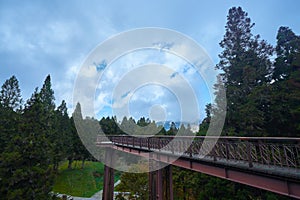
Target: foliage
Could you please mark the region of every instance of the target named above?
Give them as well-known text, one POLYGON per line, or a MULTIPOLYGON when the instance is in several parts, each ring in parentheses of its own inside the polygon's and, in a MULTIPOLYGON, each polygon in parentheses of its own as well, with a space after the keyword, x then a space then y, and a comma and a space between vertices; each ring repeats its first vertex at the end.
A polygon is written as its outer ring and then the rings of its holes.
MULTIPOLYGON (((11 136, 11 139, 4 148, 4 150, 1 154, 1 158, 2 162, 0 163, 1 175, 2 179, 0 185, 1 191, 1 195, 7 199, 13 199, 17 198, 26 199, 46 199, 50 198, 49 195, 53 182, 53 178, 50 167, 52 157, 51 154, 51 148, 50 141, 47 139, 51 131, 48 122, 48 114, 44 107, 44 105, 41 100, 40 95, 36 90, 27 104, 22 113, 15 113, 14 115, 19 117, 17 123, 12 125, 15 127, 15 132, 10 132, 11 136)), ((10 128, 5 126, 4 131, 10 128)))
MULTIPOLYGON (((51 78, 48 74, 40 90, 37 87, 24 106, 18 81, 14 75, 4 82, 0 91, 0 196, 4 199, 50 199, 49 193, 52 189, 55 175, 57 175, 55 190, 63 189, 63 181, 69 180, 69 184, 73 183, 80 186, 86 185, 77 183, 77 176, 92 180, 96 184, 88 186, 91 190, 95 191, 102 180, 95 179, 90 175, 97 165, 85 161, 94 159, 85 147, 77 133, 74 120, 79 120, 79 127, 87 127, 85 136, 91 144, 99 132, 98 128, 100 123, 102 131, 106 134, 128 134, 143 135, 151 133, 163 135, 175 135, 179 132, 184 135, 191 134, 190 127, 181 126, 178 130, 175 123, 171 124, 170 130, 166 131, 162 126, 157 127, 155 122, 143 117, 136 121, 132 118, 124 117, 119 125, 115 117, 104 117, 99 121, 92 118, 83 118, 79 102, 72 116, 69 118, 66 102, 62 101, 57 108, 54 102, 55 98, 51 83, 51 78), (79 159, 81 163, 80 169, 76 166, 79 159), (63 168, 59 169, 60 162, 64 162, 63 168)), ((219 55, 220 61, 215 67, 221 71, 214 86, 216 99, 214 103, 206 105, 206 116, 200 125, 198 135, 205 135, 214 116, 224 113, 224 103, 227 99, 225 127, 222 135, 247 136, 275 136, 300 137, 300 36, 295 34, 289 27, 280 27, 277 34, 277 43, 275 48, 270 45, 258 35, 253 35, 252 30, 254 25, 246 12, 240 6, 229 9, 224 37, 220 43, 222 51, 219 55), (224 96, 224 88, 226 92, 226 100, 224 96), (272 57, 275 49, 276 54, 272 57)), ((277 195, 197 173, 175 168, 173 174, 176 199, 239 199, 285 199, 277 195)), ((123 191, 128 191, 143 199, 147 198, 147 175, 124 173, 121 178, 122 182, 119 188, 123 191)), ((91 195, 92 193, 81 194, 74 192, 79 195, 91 195)))
POLYGON ((258 134, 264 131, 260 123, 264 120, 263 115, 260 114, 256 115, 256 113, 261 112, 262 102, 252 101, 250 96, 255 89, 260 86, 270 82, 269 75, 271 67, 270 57, 273 52, 273 48, 265 41, 260 39, 260 35, 253 36, 251 30, 254 26, 247 14, 241 7, 234 7, 229 10, 227 18, 227 23, 225 27, 226 31, 223 39, 220 44, 224 51, 219 55, 220 61, 217 68, 223 71, 221 77, 226 89, 227 105, 226 129, 230 128, 234 128, 235 132, 239 134, 246 135, 257 133, 258 134), (249 113, 255 113, 256 116, 249 115, 249 113))
POLYGON ((68 115, 65 101, 62 101, 61 105, 55 108, 54 99, 54 93, 51 87, 51 77, 48 75, 40 91, 36 88, 34 92, 23 108, 21 106, 21 97, 17 79, 13 76, 3 84, 0 96, 0 143, 0 178, 0 196, 5 199, 51 199, 50 193, 52 189, 55 172, 57 172, 59 163, 67 158, 72 157, 79 158, 84 161, 86 157, 80 155, 86 155, 86 148, 76 148, 82 146, 74 125, 68 115))
POLYGON ((73 169, 68 169, 68 162, 63 162, 59 167, 58 173, 55 179, 53 190, 55 192, 63 194, 68 194, 73 196, 86 197, 90 197, 98 191, 102 190, 103 182, 103 176, 104 168, 103 164, 99 162, 95 162, 87 161, 84 169, 81 168, 81 164, 79 161, 75 161, 73 169))
POLYGON ((21 92, 20 90, 18 81, 16 77, 14 76, 13 75, 10 79, 6 80, 4 84, 2 85, 0 93, 0 104, 5 108, 13 109, 14 110, 20 107, 22 103, 21 92))
POLYGON ((130 192, 129 199, 136 199, 141 200, 148 199, 148 174, 146 173, 137 173, 135 172, 142 171, 147 171, 148 169, 148 165, 146 164, 140 163, 131 167, 130 171, 132 171, 132 173, 130 173, 124 172, 120 177, 121 182, 116 188, 117 191, 124 192, 130 192))

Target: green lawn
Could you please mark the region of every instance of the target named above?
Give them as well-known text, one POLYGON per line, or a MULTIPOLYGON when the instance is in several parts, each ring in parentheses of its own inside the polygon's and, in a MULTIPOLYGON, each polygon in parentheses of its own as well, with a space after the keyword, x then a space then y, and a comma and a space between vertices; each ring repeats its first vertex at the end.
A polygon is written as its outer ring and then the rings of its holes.
MULTIPOLYGON (((73 169, 67 169, 67 162, 62 163, 59 168, 59 172, 55 180, 55 185, 54 183, 53 191, 63 194, 68 194, 73 196, 86 197, 90 197, 98 191, 102 189, 104 168, 103 164, 99 162, 94 162, 86 161, 84 169, 80 169, 81 165, 81 161, 74 161, 73 165, 73 169)), ((119 173, 116 173, 115 181, 119 180, 119 173)))

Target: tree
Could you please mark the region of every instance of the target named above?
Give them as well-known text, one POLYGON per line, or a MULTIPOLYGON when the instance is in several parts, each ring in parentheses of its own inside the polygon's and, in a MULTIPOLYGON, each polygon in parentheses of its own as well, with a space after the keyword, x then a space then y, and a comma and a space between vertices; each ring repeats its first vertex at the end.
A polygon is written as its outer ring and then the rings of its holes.
POLYGON ((299 52, 300 41, 300 37, 295 34, 290 28, 286 27, 280 27, 277 34, 277 40, 276 51, 277 57, 275 61, 272 77, 275 81, 284 80, 286 80, 291 74, 293 70, 292 63, 296 60, 296 56, 297 52, 299 52))
POLYGON ((14 76, 13 75, 10 79, 6 80, 4 84, 2 85, 0 93, 0 103, 4 108, 8 108, 14 110, 20 107, 22 103, 21 92, 19 87, 19 83, 16 77, 14 76))
POLYGON ((205 120, 209 123, 211 119, 212 104, 210 103, 208 104, 206 104, 205 109, 206 116, 205 120))
POLYGON ((21 90, 20 92, 18 81, 14 75, 10 79, 6 80, 4 84, 2 85, 0 93, 0 152, 3 152, 6 147, 14 136, 18 131, 18 127, 16 127, 16 124, 18 124, 20 119, 18 113, 14 112, 16 109, 21 107, 22 100, 21 97, 21 90))
POLYGON ((254 118, 257 120, 251 120, 251 123, 245 124, 241 123, 246 120, 247 122, 248 112, 252 112, 259 111, 263 105, 249 104, 248 98, 250 98, 250 94, 258 87, 270 82, 271 64, 269 57, 273 54, 273 48, 265 41, 260 39, 260 35, 253 36, 251 30, 254 25, 249 18, 247 13, 243 11, 241 7, 234 7, 230 9, 227 17, 226 32, 223 39, 220 44, 224 51, 219 55, 221 61, 216 65, 217 69, 223 70, 221 77, 226 89, 227 102, 227 107, 226 130, 234 129, 234 132, 241 134, 248 134, 262 130, 256 124, 265 119, 262 118, 254 118))
POLYGON ((146 173, 137 173, 135 172, 144 171, 148 171, 149 166, 147 164, 139 163, 140 164, 133 165, 130 170, 133 173, 123 172, 120 178, 121 182, 116 188, 118 191, 125 192, 130 192, 130 199, 144 200, 149 198, 148 195, 149 192, 148 187, 148 174, 146 173))
POLYGON ((178 131, 178 127, 177 129, 175 122, 171 122, 171 124, 170 128, 167 132, 167 135, 176 135, 178 131))
POLYGON ((163 125, 160 125, 156 128, 159 130, 158 135, 166 135, 167 133, 167 132, 163 125))
POLYGON ((202 135, 200 136, 206 135, 207 131, 208 130, 212 115, 212 104, 210 103, 208 104, 206 104, 205 109, 206 117, 204 118, 199 126, 199 129, 197 135, 202 135))
POLYGON ((76 153, 77 155, 78 144, 80 139, 77 133, 76 127, 75 126, 74 119, 72 116, 70 119, 70 132, 68 132, 67 138, 68 144, 66 144, 66 151, 67 157, 66 157, 68 161, 68 169, 71 169, 72 167, 73 162, 77 156, 76 153))
POLYGON ((76 107, 73 114, 72 115, 72 134, 73 154, 69 155, 68 160, 69 160, 69 164, 68 168, 71 168, 73 160, 81 160, 82 162, 82 169, 84 166, 85 160, 89 159, 93 159, 90 153, 90 151, 96 151, 95 146, 90 144, 93 144, 97 138, 99 125, 99 122, 92 118, 88 118, 84 119, 82 118, 81 107, 80 103, 77 103, 76 107), (92 145, 89 147, 93 147, 88 151, 84 145, 83 142, 85 142, 85 144, 92 145), (75 128, 75 124, 76 122, 76 126, 75 128))
POLYGON ((66 102, 63 100, 60 105, 59 105, 55 111, 54 116, 54 122, 53 133, 51 139, 52 139, 51 143, 53 144, 52 150, 53 155, 53 168, 56 172, 58 169, 59 162, 64 160, 67 156, 68 148, 70 144, 71 140, 72 141, 70 137, 71 133, 71 126, 70 121, 67 110, 66 102))
POLYGON ((41 100, 44 105, 45 109, 48 111, 54 111, 55 107, 55 103, 54 102, 55 98, 54 96, 54 92, 51 87, 51 79, 50 75, 48 75, 45 80, 40 92, 41 100))
POLYGON ((108 117, 103 117, 100 121, 101 128, 106 135, 118 135, 123 134, 123 133, 119 127, 117 123, 117 121, 116 117, 110 117, 112 118, 108 117))
POLYGON ((40 95, 36 90, 27 104, 21 116, 20 122, 16 124, 18 130, 1 155, 0 171, 2 179, 1 180, 1 195, 6 199, 49 199, 49 193, 51 190, 53 182, 53 178, 50 166, 51 162, 51 146, 46 136, 48 131, 49 131, 47 123, 45 110, 41 101, 40 95))
POLYGON ((276 52, 277 56, 275 60, 274 66, 274 70, 272 76, 274 82, 271 86, 270 93, 270 108, 268 113, 267 124, 268 124, 267 128, 268 132, 274 136, 282 136, 280 135, 292 136, 299 135, 299 129, 297 128, 298 124, 296 118, 299 107, 299 86, 297 89, 297 70, 298 72, 297 63, 297 56, 300 49, 300 37, 295 34, 290 28, 286 27, 280 27, 277 34, 277 39, 276 52))
POLYGON ((271 135, 276 136, 300 136, 300 124, 297 119, 299 119, 300 115, 300 71, 300 36, 297 36, 292 30, 287 27, 280 27, 278 31, 277 38, 277 43, 276 50, 277 58, 275 59, 273 76, 274 82, 270 88, 270 104, 268 112, 266 121, 267 125, 267 130, 271 135))
MULTIPOLYGON (((288 81, 289 85, 291 89, 289 94, 290 102, 290 108, 291 118, 289 118, 291 126, 293 130, 294 131, 290 132, 290 136, 295 136, 299 137, 300 135, 300 124, 298 119, 300 118, 300 51, 298 51, 292 63, 292 69, 293 69, 289 80, 288 81)), ((298 46, 299 48, 300 50, 300 46, 298 46)), ((298 38, 300 38, 299 35, 298 38)))
POLYGON ((136 131, 136 127, 137 128, 135 120, 134 120, 131 116, 128 120, 126 116, 124 116, 120 126, 120 128, 125 134, 129 134, 134 135, 136 131))
POLYGON ((149 125, 150 124, 150 120, 148 118, 146 121, 145 117, 141 117, 137 122, 136 124, 141 127, 144 127, 149 125))
POLYGON ((64 116, 67 117, 68 116, 67 107, 65 100, 62 100, 61 104, 59 104, 61 105, 57 107, 57 111, 62 115, 60 116, 64 116))

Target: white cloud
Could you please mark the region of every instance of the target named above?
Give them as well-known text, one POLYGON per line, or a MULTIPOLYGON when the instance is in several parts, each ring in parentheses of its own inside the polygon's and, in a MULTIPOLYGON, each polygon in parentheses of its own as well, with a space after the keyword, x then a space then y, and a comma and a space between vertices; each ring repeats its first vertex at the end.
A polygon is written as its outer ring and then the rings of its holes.
MULTIPOLYGON (((146 70, 143 75, 136 75, 132 74, 132 78, 127 80, 126 85, 129 86, 137 82, 141 83, 152 78, 158 81, 164 80, 165 87, 175 88, 182 95, 185 88, 183 82, 190 82, 193 86, 197 80, 193 78, 191 69, 183 74, 183 67, 187 63, 182 59, 173 54, 163 52, 163 50, 172 51, 173 47, 177 51, 183 52, 184 55, 192 53, 187 47, 178 43, 172 43, 169 45, 162 40, 163 47, 160 51, 144 50, 129 53, 116 60, 113 64, 103 71, 103 75, 97 83, 99 74, 93 64, 80 71, 81 64, 88 53, 93 48, 100 42, 117 32, 115 28, 116 24, 111 15, 107 14, 106 7, 85 9, 79 11, 75 8, 87 6, 79 3, 75 3, 75 7, 67 11, 73 13, 72 17, 63 12, 64 9, 43 12, 44 19, 32 15, 28 17, 19 6, 17 11, 21 14, 22 18, 11 12, 12 18, 18 19, 14 21, 7 21, 0 29, 0 33, 5 43, 0 47, 15 53, 13 56, 27 59, 22 61, 27 64, 23 67, 31 71, 35 69, 37 76, 44 76, 49 73, 51 74, 56 98, 56 103, 59 104, 62 99, 66 100, 69 106, 69 112, 72 112, 73 104, 74 86, 81 88, 81 104, 94 105, 83 113, 89 114, 100 113, 104 107, 111 106, 113 102, 116 105, 122 101, 113 101, 110 95, 118 83, 129 73, 134 69, 146 64, 153 63, 157 63, 168 67, 173 70, 172 73, 178 72, 180 76, 186 76, 186 80, 181 79, 176 76, 173 80, 167 80, 172 74, 163 70, 159 70, 153 74, 146 70), (77 73, 79 73, 82 84, 74 85, 76 78, 78 78, 77 73), (23 27, 22 31, 16 31, 21 27, 23 27), (39 66, 38 70, 32 66, 39 66)), ((146 87, 140 88, 139 92, 131 93, 123 100, 137 102, 136 108, 132 108, 137 112, 143 109, 148 109, 150 105, 154 103, 163 104, 167 110, 177 110, 174 108, 178 105, 175 98, 160 87, 146 87)), ((129 45, 146 44, 143 37, 137 37, 130 40, 115 45, 120 48, 114 48, 104 53, 108 57, 119 51, 129 45)), ((39 4, 32 7, 32 13, 36 13, 46 4, 39 4)), ((180 115, 178 112, 170 111, 170 118, 180 115)))

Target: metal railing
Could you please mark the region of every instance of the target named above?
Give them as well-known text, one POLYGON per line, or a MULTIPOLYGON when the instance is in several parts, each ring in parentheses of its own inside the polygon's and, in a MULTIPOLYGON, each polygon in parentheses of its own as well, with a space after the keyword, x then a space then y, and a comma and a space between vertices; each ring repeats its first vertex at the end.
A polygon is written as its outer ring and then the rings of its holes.
POLYGON ((176 154, 196 159, 203 158, 211 158, 215 161, 222 160, 248 163, 248 167, 252 167, 256 164, 261 164, 269 166, 285 167, 289 168, 300 169, 300 138, 268 137, 219 137, 197 136, 196 137, 190 136, 156 136, 152 137, 138 136, 114 136, 98 137, 98 142, 109 139, 114 144, 121 146, 125 146, 152 151, 160 151, 165 153, 176 154))

